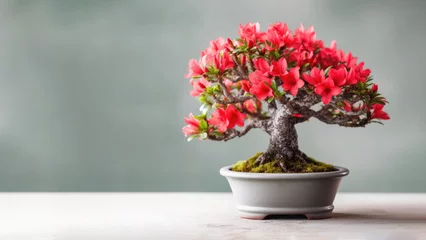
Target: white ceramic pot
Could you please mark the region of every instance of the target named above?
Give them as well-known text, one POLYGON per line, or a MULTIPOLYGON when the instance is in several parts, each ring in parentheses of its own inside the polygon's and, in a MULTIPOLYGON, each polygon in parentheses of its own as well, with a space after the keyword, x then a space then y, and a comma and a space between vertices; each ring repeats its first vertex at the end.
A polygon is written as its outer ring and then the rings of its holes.
POLYGON ((227 178, 236 201, 236 207, 242 218, 263 220, 267 215, 304 215, 309 219, 319 219, 330 218, 334 209, 333 202, 340 183, 342 178, 349 174, 349 170, 345 168, 335 166, 336 170, 332 172, 312 173, 253 173, 237 172, 231 171, 232 166, 226 166, 220 170, 220 174, 227 178))

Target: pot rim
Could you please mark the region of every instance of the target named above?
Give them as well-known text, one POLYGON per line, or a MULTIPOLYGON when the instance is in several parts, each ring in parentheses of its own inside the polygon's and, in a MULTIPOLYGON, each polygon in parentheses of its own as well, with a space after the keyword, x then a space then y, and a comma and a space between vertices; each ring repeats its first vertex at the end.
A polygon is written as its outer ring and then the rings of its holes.
POLYGON ((246 179, 262 179, 266 180, 275 179, 296 179, 300 180, 307 179, 319 179, 328 178, 343 177, 349 174, 349 170, 343 167, 337 166, 333 166, 337 171, 327 172, 305 173, 259 173, 241 172, 237 172, 231 171, 232 165, 224 167, 220 169, 220 174, 225 177, 237 178, 246 179))

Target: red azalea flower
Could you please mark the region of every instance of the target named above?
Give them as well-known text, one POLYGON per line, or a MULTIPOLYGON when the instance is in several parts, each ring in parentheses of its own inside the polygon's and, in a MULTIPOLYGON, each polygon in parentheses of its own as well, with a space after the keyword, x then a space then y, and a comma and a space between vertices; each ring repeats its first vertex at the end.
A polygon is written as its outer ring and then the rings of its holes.
POLYGON ((382 110, 384 106, 383 104, 375 104, 371 107, 372 111, 371 119, 378 119, 385 120, 389 120, 390 118, 388 114, 382 110))
POLYGON ((214 58, 213 61, 213 65, 222 72, 228 69, 229 69, 233 68, 234 64, 234 62, 232 59, 232 58, 229 53, 225 52, 223 53, 217 53, 214 58))
POLYGON ((242 87, 244 91, 249 92, 250 92, 250 90, 252 86, 252 84, 247 80, 242 80, 240 81, 241 87, 242 87))
POLYGON ((301 26, 295 31, 296 38, 297 36, 302 42, 303 43, 310 45, 316 42, 316 34, 314 29, 313 26, 311 26, 307 29, 304 28, 303 24, 299 25, 301 26))
POLYGON ((371 89, 374 93, 378 91, 378 85, 377 84, 373 84, 371 89))
POLYGON ((219 52, 223 50, 225 51, 229 51, 229 47, 230 47, 229 43, 224 39, 220 37, 215 40, 211 41, 210 40, 210 45, 208 48, 201 52, 201 56, 209 55, 214 55, 219 52))
POLYGON ((262 72, 258 70, 256 70, 256 71, 249 74, 249 78, 250 82, 254 85, 250 88, 250 93, 251 93, 257 97, 261 101, 267 98, 268 97, 272 97, 273 95, 272 89, 269 87, 271 84, 272 80, 268 77, 264 76, 262 72))
POLYGON ((308 65, 313 66, 317 65, 318 58, 316 56, 313 51, 309 51, 301 50, 300 51, 296 51, 296 54, 297 52, 299 56, 295 58, 299 59, 298 60, 298 66, 303 66, 306 64, 310 64, 308 65))
POLYGON ((292 114, 292 116, 297 118, 301 118, 304 116, 301 114, 292 114))
POLYGON ((347 74, 346 80, 345 83, 346 85, 350 85, 357 84, 359 82, 359 78, 356 72, 355 73, 355 68, 351 68, 347 74))
POLYGON ((243 27, 240 23, 239 32, 239 34, 241 39, 246 41, 249 48, 253 47, 256 44, 257 40, 262 41, 263 41, 265 37, 265 33, 264 32, 260 32, 260 27, 259 23, 248 23, 244 26, 243 27))
POLYGON ((327 68, 330 66, 337 67, 342 60, 343 62, 344 54, 342 50, 337 50, 336 41, 333 40, 330 45, 330 47, 322 48, 320 51, 318 55, 318 65, 319 63, 323 69, 327 68))
POLYGON ((303 73, 303 79, 310 84, 314 86, 316 86, 320 84, 325 80, 325 76, 324 71, 319 69, 320 68, 315 67, 310 71, 310 75, 303 73))
POLYGON ((247 59, 246 55, 242 55, 240 61, 241 61, 241 65, 244 66, 246 65, 246 61, 247 59))
POLYGON ((298 89, 304 86, 304 81, 300 79, 299 67, 295 67, 291 69, 289 73, 286 74, 281 76, 282 81, 283 79, 283 84, 282 86, 285 91, 289 92, 294 96, 296 96, 298 92, 298 89))
POLYGON ((346 101, 344 101, 344 110, 348 112, 351 112, 352 110, 352 106, 346 101))
POLYGON ((226 112, 226 118, 228 119, 228 123, 229 123, 227 127, 229 129, 234 128, 236 125, 241 127, 244 126, 244 121, 246 117, 246 115, 242 113, 238 110, 231 104, 230 103, 227 107, 226 112))
POLYGON ((340 94, 342 90, 340 87, 335 86, 333 81, 331 78, 327 78, 322 84, 318 85, 315 89, 315 91, 318 95, 322 96, 322 102, 325 104, 331 103, 330 102, 333 96, 336 96, 340 94))
POLYGON ((202 78, 198 80, 191 80, 190 83, 193 87, 193 89, 190 93, 190 95, 196 97, 194 96, 199 96, 205 91, 206 87, 210 86, 211 83, 206 80, 207 79, 202 78))
POLYGON ((254 67, 261 72, 266 76, 268 76, 270 69, 270 67, 268 63, 265 59, 261 58, 258 58, 253 60, 254 67))
POLYGON ((196 120, 191 112, 189 115, 189 118, 184 117, 185 122, 188 124, 182 128, 183 134, 184 132, 185 137, 187 137, 191 135, 200 133, 199 127, 200 123, 200 122, 197 118, 196 120))
POLYGON ((202 75, 207 71, 206 66, 206 57, 205 59, 204 57, 197 61, 196 59, 191 59, 188 64, 189 68, 189 73, 184 76, 186 78, 198 77, 202 75))
POLYGON ((212 113, 212 117, 208 120, 208 124, 214 126, 216 126, 219 132, 224 132, 226 131, 229 124, 229 122, 226 115, 226 111, 222 108, 218 108, 215 112, 212 113))
POLYGON ((355 72, 358 79, 364 83, 366 82, 368 76, 370 75, 371 71, 370 69, 364 69, 364 62, 362 62, 360 63, 354 67, 355 72))
POLYGON ((251 113, 255 113, 259 112, 259 111, 261 108, 261 102, 256 100, 255 100, 252 99, 248 100, 243 103, 244 107, 247 111, 251 113))
POLYGON ((292 45, 294 41, 294 38, 292 33, 288 28, 288 27, 285 23, 281 23, 279 22, 272 25, 270 25, 267 31, 266 35, 266 39, 271 45, 266 44, 265 46, 268 51, 270 51, 286 46, 288 47, 292 45))
POLYGON ((349 52, 345 59, 346 65, 346 67, 351 68, 355 66, 357 61, 357 57, 353 57, 351 52, 349 52))
POLYGON ((287 62, 285 58, 283 58, 285 57, 281 58, 277 61, 272 61, 271 63, 270 70, 270 74, 273 76, 279 76, 283 75, 287 73, 287 62))
POLYGON ((346 76, 347 72, 345 68, 340 68, 338 69, 330 69, 329 74, 329 75, 334 82, 335 85, 338 86, 342 86, 345 84, 346 80, 346 76))

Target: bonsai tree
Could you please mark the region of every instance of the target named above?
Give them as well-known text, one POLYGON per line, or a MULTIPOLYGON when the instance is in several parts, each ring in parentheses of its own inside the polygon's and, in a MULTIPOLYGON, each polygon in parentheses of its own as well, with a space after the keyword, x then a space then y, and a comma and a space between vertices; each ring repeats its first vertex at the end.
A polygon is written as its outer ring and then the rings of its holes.
POLYGON ((256 155, 252 166, 258 166, 272 162, 279 167, 281 172, 304 172, 306 166, 314 161, 299 149, 298 138, 295 125, 314 118, 326 124, 332 124, 344 127, 363 127, 370 123, 379 123, 390 118, 383 108, 388 101, 378 93, 378 86, 372 83, 371 70, 364 67, 364 62, 358 62, 351 52, 346 54, 336 46, 335 40, 327 48, 321 40, 317 39, 313 26, 306 29, 302 25, 293 32, 283 23, 279 22, 269 26, 266 32, 261 32, 258 23, 249 23, 244 26, 239 25, 239 37, 235 40, 219 38, 210 42, 210 46, 200 53, 202 58, 189 60, 189 73, 185 75, 193 87, 190 95, 198 98, 201 104, 200 115, 189 114, 189 117, 184 119, 188 125, 182 128, 189 141, 195 138, 203 140, 226 141, 246 135, 253 128, 260 128, 270 136, 269 146, 263 153, 256 155))

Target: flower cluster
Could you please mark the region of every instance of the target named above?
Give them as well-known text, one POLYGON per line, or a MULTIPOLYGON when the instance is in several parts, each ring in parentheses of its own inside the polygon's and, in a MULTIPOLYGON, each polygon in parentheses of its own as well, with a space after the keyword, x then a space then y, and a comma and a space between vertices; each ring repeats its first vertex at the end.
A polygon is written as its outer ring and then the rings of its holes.
MULTIPOLYGON (((381 120, 389 119, 388 114, 382 110, 387 101, 378 92, 378 86, 372 83, 371 71, 350 52, 346 53, 342 50, 338 49, 335 40, 329 46, 325 46, 323 41, 316 38, 316 34, 313 27, 306 28, 302 25, 292 32, 285 23, 278 22, 269 26, 266 32, 262 32, 258 23, 249 23, 239 27, 239 38, 235 40, 220 38, 210 42, 210 46, 201 52, 200 59, 190 59, 189 64, 189 70, 185 77, 190 79, 192 87, 191 96, 198 97, 202 105, 201 110, 202 114, 195 117, 191 114, 189 118, 184 118, 188 125, 183 128, 185 135, 194 137, 205 138, 209 135, 221 134, 236 126, 243 127, 245 119, 257 119, 268 117, 266 112, 262 112, 262 101, 269 104, 276 101, 284 105, 290 101, 302 102, 306 99, 317 100, 325 105, 331 105, 335 111, 331 111, 336 117, 343 118, 341 114, 346 114, 349 123, 353 125, 381 120)), ((293 116, 301 119, 305 116, 294 111, 293 116)))

